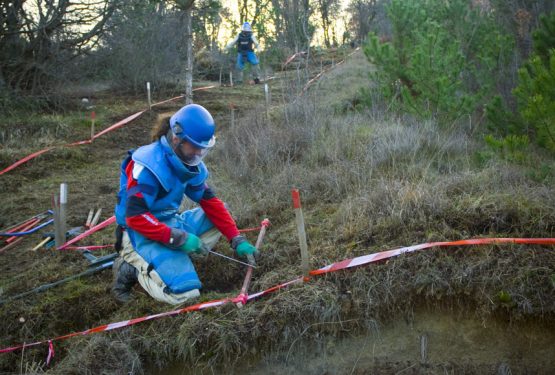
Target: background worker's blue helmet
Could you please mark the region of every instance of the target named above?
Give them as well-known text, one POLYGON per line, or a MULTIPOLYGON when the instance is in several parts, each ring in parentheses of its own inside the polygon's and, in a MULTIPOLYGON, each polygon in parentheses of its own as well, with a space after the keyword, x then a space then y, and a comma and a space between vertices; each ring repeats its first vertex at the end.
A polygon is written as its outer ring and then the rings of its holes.
POLYGON ((249 22, 244 22, 242 26, 241 30, 247 32, 252 32, 252 30, 251 26, 249 22))
POLYGON ((198 148, 205 149, 213 147, 215 143, 215 139, 214 135, 215 131, 215 123, 210 113, 202 106, 195 104, 190 104, 183 107, 170 117, 170 126, 174 134, 181 139, 189 142, 198 148))

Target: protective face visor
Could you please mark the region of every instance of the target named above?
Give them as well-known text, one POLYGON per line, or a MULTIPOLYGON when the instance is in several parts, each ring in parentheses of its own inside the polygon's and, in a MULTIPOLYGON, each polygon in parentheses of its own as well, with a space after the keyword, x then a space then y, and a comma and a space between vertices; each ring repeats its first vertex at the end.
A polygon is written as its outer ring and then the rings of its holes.
POLYGON ((212 137, 208 144, 206 148, 201 148, 196 146, 190 142, 186 140, 182 140, 175 148, 175 152, 185 165, 190 166, 195 166, 199 165, 202 160, 208 153, 210 149, 214 146, 215 142, 215 137, 212 137))

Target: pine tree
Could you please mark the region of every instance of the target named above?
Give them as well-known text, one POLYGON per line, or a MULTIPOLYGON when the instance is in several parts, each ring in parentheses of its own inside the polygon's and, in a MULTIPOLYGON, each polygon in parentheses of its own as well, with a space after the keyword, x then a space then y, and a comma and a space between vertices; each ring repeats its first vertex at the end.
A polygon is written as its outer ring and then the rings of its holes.
POLYGON ((523 68, 519 69, 519 85, 512 91, 517 99, 519 113, 522 119, 522 126, 534 130, 536 142, 541 146, 555 152, 555 12, 548 16, 541 17, 541 27, 533 33, 534 43, 534 52, 523 68))
POLYGON ((364 51, 369 61, 376 66, 376 71, 373 75, 374 80, 379 83, 386 98, 398 104, 402 110, 411 112, 424 117, 434 116, 449 122, 464 115, 472 113, 484 103, 484 98, 491 96, 495 78, 492 74, 503 62, 504 51, 508 50, 507 45, 509 39, 501 35, 494 21, 488 14, 482 13, 472 7, 464 0, 453 0, 448 2, 436 0, 392 0, 388 8, 388 16, 391 22, 392 35, 391 42, 381 43, 377 35, 370 35, 364 51))

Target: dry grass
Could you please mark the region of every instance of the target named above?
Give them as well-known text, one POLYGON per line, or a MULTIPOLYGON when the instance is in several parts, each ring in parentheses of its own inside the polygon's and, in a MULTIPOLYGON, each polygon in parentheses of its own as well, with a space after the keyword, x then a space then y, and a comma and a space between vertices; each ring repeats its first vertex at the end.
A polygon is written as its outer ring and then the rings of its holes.
MULTIPOLYGON (((512 237, 554 237, 555 225, 555 196, 551 180, 536 182, 528 179, 531 166, 515 166, 493 158, 486 166, 475 162, 474 154, 482 144, 463 129, 419 121, 383 110, 388 105, 377 101, 373 108, 355 111, 358 88, 368 86, 359 57, 351 64, 343 65, 314 86, 307 95, 293 101, 303 84, 283 85, 282 96, 292 100, 283 107, 276 98, 267 118, 263 106, 249 112, 249 100, 263 100, 260 91, 245 89, 253 97, 240 103, 236 125, 221 132, 217 148, 209 157, 211 180, 219 195, 229 204, 241 227, 251 226, 268 216, 273 224, 266 237, 262 259, 251 288, 258 291, 299 275, 298 243, 290 201, 290 188, 300 187, 313 268, 350 257, 421 242, 485 236, 512 237)), ((479 319, 504 318, 516 323, 532 319, 552 322, 555 315, 555 255, 550 248, 518 246, 436 249, 395 258, 386 263, 326 276, 275 294, 240 310, 229 307, 146 323, 127 330, 61 343, 56 366, 50 373, 120 373, 145 371, 145 362, 162 367, 179 359, 199 370, 261 358, 269 352, 283 352, 285 357, 304 341, 319 342, 330 334, 338 337, 378 331, 383 324, 394 319, 410 317, 418 306, 451 309, 471 314, 479 319)), ((97 288, 76 283, 74 293, 51 295, 78 306, 68 310, 72 322, 60 318, 53 326, 37 316, 55 303, 51 301, 36 305, 36 325, 23 334, 15 323, 8 326, 10 342, 17 338, 65 333, 68 326, 78 329, 168 310, 139 292, 135 302, 121 308, 111 303, 108 294, 100 289, 109 287, 109 275, 97 288), (80 322, 74 314, 84 311, 80 322), (100 315, 93 307, 101 304, 100 315)), ((217 298, 239 288, 244 271, 212 258, 197 267, 209 289, 201 300, 217 298)), ((100 187, 116 181, 112 170, 118 163, 113 150, 114 160, 92 170, 101 183, 94 184, 109 210, 110 203, 100 187)), ((229 111, 223 103, 204 93, 217 109, 220 123, 229 124, 229 111)), ((0 368, 14 369, 13 363, 22 363, 18 355, 0 356, 0 368)), ((29 350, 22 362, 31 364, 42 361, 43 350, 29 350)), ((29 307, 23 303, 1 316, 7 319, 29 307)), ((85 164, 74 173, 76 181, 85 174, 85 164)), ((53 178, 35 186, 53 186, 53 178)), ((105 141, 106 150, 114 146, 116 141, 105 141)), ((217 251, 230 251, 225 243, 217 251)), ((22 189, 28 194, 32 187, 22 189)))

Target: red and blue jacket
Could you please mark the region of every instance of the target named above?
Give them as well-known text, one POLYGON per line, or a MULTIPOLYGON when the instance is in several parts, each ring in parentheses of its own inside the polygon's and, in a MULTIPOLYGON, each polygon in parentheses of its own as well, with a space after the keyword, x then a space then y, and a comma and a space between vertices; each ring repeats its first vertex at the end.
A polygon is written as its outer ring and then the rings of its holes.
POLYGON ((177 228, 200 235, 200 231, 206 230, 205 220, 199 219, 192 224, 182 222, 179 209, 184 196, 199 204, 210 225, 216 227, 229 241, 239 233, 236 223, 222 201, 216 195, 206 181, 209 175, 207 168, 202 161, 198 166, 192 167, 184 166, 163 135, 160 140, 140 148, 130 154, 122 164, 118 202, 116 206, 116 217, 118 224, 126 227, 135 249, 160 276, 172 293, 181 293, 201 286, 193 266, 189 258, 184 252, 167 247, 170 241, 171 228, 177 228))

